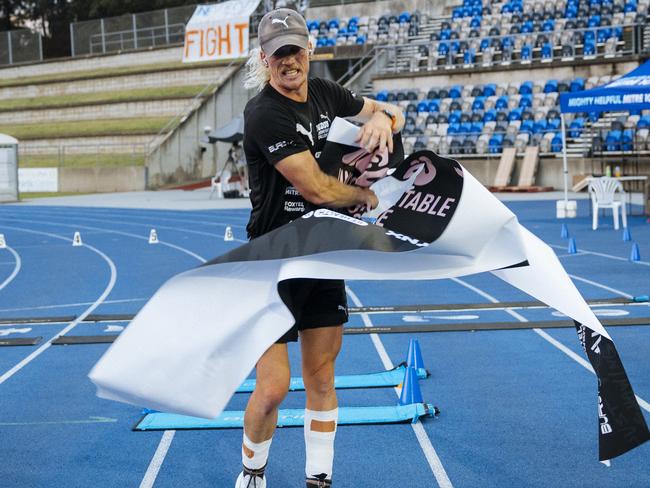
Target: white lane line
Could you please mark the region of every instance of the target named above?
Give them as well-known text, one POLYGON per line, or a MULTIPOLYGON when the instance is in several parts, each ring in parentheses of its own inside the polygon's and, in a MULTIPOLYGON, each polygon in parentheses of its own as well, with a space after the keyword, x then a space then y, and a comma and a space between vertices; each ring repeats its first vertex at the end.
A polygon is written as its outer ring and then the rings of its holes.
POLYGON ((591 280, 574 275, 570 274, 569 276, 574 280, 583 282, 602 289, 609 291, 613 293, 629 299, 633 299, 633 295, 628 294, 622 291, 602 284, 591 280))
POLYGON ((156 479, 175 435, 176 430, 166 430, 163 434, 160 442, 151 461, 140 485, 138 486, 141 488, 149 488, 153 487, 156 479))
MULTIPOLYGON (((531 329, 541 337, 564 353, 572 359, 592 373, 595 374, 592 366, 588 361, 571 350, 544 331, 538 328, 531 329)), ((452 280, 474 291, 494 303, 500 303, 497 299, 483 291, 457 278, 452 278, 452 280)), ((589 282, 591 284, 614 292, 626 297, 631 298, 631 296, 623 292, 606 286, 599 283, 588 280, 571 275, 572 278, 578 279, 589 282)), ((505 311, 521 322, 529 322, 529 320, 513 310, 507 309, 505 311)), ((637 395, 635 395, 637 401, 642 408, 650 413, 650 404, 645 400, 637 395)))
MULTIPOLYGON (((76 303, 72 303, 41 306, 23 307, 0 309, 0 313, 5 312, 25 311, 38 310, 44 310, 60 308, 64 308, 80 306, 84 306, 92 304, 94 302, 80 302, 76 303)), ((136 298, 132 299, 128 299, 106 300, 102 304, 110 304, 123 303, 143 301, 147 301, 149 298, 136 298)))
MULTIPOLYGON (((582 249, 578 251, 583 254, 589 254, 597 256, 604 257, 610 259, 628 262, 632 264, 638 264, 643 265, 650 266, 650 262, 642 261, 631 261, 628 259, 617 256, 612 255, 598 252, 582 249)), ((554 248, 565 249, 566 246, 548 244, 549 246, 554 248)))
MULTIPOLYGON (((188 229, 180 227, 160 225, 156 223, 152 223, 151 221, 145 223, 141 222, 132 222, 125 220, 115 220, 102 218, 73 216, 73 218, 79 220, 89 221, 103 223, 108 223, 121 225, 140 226, 140 227, 153 228, 167 230, 171 230, 177 232, 183 232, 193 234, 208 236, 212 238, 219 239, 223 237, 222 235, 207 232, 188 229)), ((245 243, 249 241, 235 238, 234 241, 245 243)), ((229 224, 218 224, 224 227, 228 226, 233 227, 237 227, 229 224)), ((40 211, 41 216, 48 215, 48 213, 40 211)), ((61 214, 54 213, 54 215, 61 216, 61 214)))
POLYGON ((6 287, 17 275, 21 268, 21 259, 19 254, 11 247, 7 246, 7 250, 13 254, 15 262, 15 265, 11 275, 0 284, 0 290, 6 287))
MULTIPOLYGON (((49 348, 54 340, 65 334, 71 330, 102 303, 112 290, 115 284, 117 276, 117 271, 113 262, 108 256, 98 249, 85 243, 85 247, 101 256, 106 262, 110 269, 110 279, 104 290, 97 300, 72 322, 17 364, 0 376, 0 385, 49 348)), ((50 237, 71 242, 72 239, 54 234, 8 226, 2 226, 24 232, 42 235, 46 235, 50 237)))
MULTIPOLYGON (((221 218, 242 220, 241 217, 232 215, 212 214, 205 214, 206 220, 198 220, 188 219, 187 216, 199 217, 195 215, 186 215, 185 218, 171 218, 167 216, 157 215, 138 214, 137 212, 124 212, 121 214, 125 217, 134 217, 144 219, 174 222, 193 223, 208 226, 217 226, 224 227, 228 225, 235 228, 245 229, 246 225, 235 224, 228 222, 214 222, 209 219, 223 219, 221 218)), ((69 215, 70 212, 56 212, 56 209, 52 209, 47 207, 41 207, 35 212, 30 212, 30 214, 40 211, 47 211, 59 215, 69 215)), ((82 214, 91 216, 94 215, 103 216, 107 214, 111 216, 121 215, 116 212, 96 212, 90 213, 82 212, 82 214)), ((246 219, 246 215, 241 216, 246 219)))
MULTIPOLYGON (((33 224, 38 224, 60 226, 73 228, 78 230, 83 229, 103 232, 113 234, 121 235, 147 241, 148 243, 149 237, 120 231, 96 227, 72 224, 50 221, 38 221, 31 219, 27 220, 10 217, 11 220, 33 224)), ((185 248, 160 240, 158 244, 172 248, 189 255, 203 263, 205 263, 206 259, 191 251, 185 248)))
MULTIPOLYGON (((416 423, 411 425, 421 447, 440 488, 454 488, 437 453, 434 448, 421 422, 416 423)), ((383 365, 386 370, 393 369, 394 366, 381 340, 377 334, 370 334, 371 339, 381 360, 383 365)), ((357 307, 363 307, 362 303, 356 294, 351 290, 349 286, 346 287, 347 292, 357 307)), ((361 317, 365 327, 374 327, 367 313, 362 313, 361 317)), ((400 388, 394 388, 398 397, 400 396, 400 388)))

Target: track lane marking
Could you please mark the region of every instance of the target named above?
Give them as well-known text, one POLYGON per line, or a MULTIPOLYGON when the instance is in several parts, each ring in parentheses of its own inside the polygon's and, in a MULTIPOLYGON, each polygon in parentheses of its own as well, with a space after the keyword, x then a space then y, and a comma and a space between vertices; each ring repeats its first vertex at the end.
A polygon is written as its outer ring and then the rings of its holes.
MULTIPOLYGON (((410 424, 422 449, 426 459, 436 479, 440 488, 454 488, 435 449, 432 444, 421 422, 414 423, 410 424)), ((370 334, 370 337, 381 360, 386 370, 393 369, 394 366, 381 340, 377 334, 370 334)), ((346 288, 347 292, 357 307, 363 307, 362 303, 358 297, 348 285, 346 288)), ((374 327, 367 313, 360 313, 361 317, 365 327, 374 327)), ((401 389, 396 387, 394 390, 399 398, 401 389)))
POLYGON ((12 272, 7 279, 4 280, 0 285, 0 290, 6 287, 17 275, 21 268, 21 264, 22 262, 19 254, 11 247, 7 245, 6 249, 13 254, 15 263, 14 268, 12 272))

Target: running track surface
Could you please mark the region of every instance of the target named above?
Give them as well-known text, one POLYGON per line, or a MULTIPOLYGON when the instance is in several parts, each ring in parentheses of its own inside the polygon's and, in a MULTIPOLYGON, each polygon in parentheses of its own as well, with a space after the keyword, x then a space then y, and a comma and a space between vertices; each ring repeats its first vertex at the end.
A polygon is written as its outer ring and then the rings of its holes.
MULTIPOLYGON (((337 487, 625 487, 650 487, 650 444, 614 460, 610 468, 597 461, 596 377, 586 367, 574 329, 522 330, 346 336, 338 364, 338 375, 379 371, 404 361, 410 337, 418 337, 431 378, 420 382, 424 400, 441 408, 440 417, 417 424, 341 427, 337 436, 334 482, 337 487)), ((0 325, 1 337, 44 337, 37 346, 0 347, 0 485, 7 487, 231 487, 240 469, 241 430, 134 432, 130 430, 142 414, 138 408, 98 399, 86 375, 108 345, 49 346, 48 340, 61 333, 94 335, 115 333, 128 323, 112 321, 96 323, 74 322, 0 325)), ((0 227, 9 247, 0 251, 0 318, 46 317, 100 313, 135 313, 166 279, 243 243, 248 210, 174 211, 70 207, 1 206, 0 227), (148 245, 149 231, 156 228, 161 244, 148 245), (85 246, 72 247, 73 232, 80 231, 85 246), (225 227, 230 225, 237 241, 223 242, 225 227)), ((523 224, 554 248, 586 299, 627 297, 650 294, 650 260, 629 263, 630 245, 611 226, 611 217, 601 219, 601 229, 592 232, 585 201, 579 202, 579 218, 567 222, 580 252, 568 255, 552 201, 508 203, 523 224)), ((382 281, 348 281, 350 305, 486 303, 530 298, 487 273, 453 280, 408 282, 382 281)), ((351 315, 350 326, 561 320, 549 309, 351 315)), ((626 326, 609 328, 635 390, 645 404, 647 420, 650 397, 650 326, 626 326)), ((281 429, 274 438, 267 474, 269 488, 304 487, 303 429, 281 429)), ((392 405, 398 401, 393 389, 340 391, 341 406, 392 405)), ((650 257, 650 226, 641 218, 630 218, 630 229, 644 259, 650 257)), ((601 318, 650 317, 648 305, 599 307, 601 318)), ((296 409, 304 405, 303 393, 290 393, 283 406, 296 409)), ((235 395, 228 408, 243 409, 248 395, 235 395)), ((293 345, 290 350, 295 375, 299 374, 299 350, 293 345)))

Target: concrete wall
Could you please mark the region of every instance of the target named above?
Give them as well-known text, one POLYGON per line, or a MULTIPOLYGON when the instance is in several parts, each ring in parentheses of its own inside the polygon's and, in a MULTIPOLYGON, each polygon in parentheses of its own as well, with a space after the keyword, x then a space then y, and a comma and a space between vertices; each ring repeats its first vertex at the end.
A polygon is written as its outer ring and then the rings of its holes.
POLYGON ((187 107, 192 99, 180 99, 116 103, 89 105, 68 108, 38 109, 0 112, 0 124, 19 124, 53 122, 79 121, 88 120, 151 117, 173 117, 187 107))
POLYGON ((154 134, 148 135, 117 136, 85 137, 75 137, 55 139, 41 139, 30 141, 21 140, 19 146, 19 154, 57 154, 59 150, 63 150, 67 154, 91 154, 97 151, 97 146, 111 146, 112 152, 119 153, 132 153, 135 146, 138 152, 142 152, 142 149, 153 139, 154 134))
POLYGON ((120 90, 141 89, 146 88, 198 85, 206 85, 229 72, 225 66, 205 66, 200 68, 165 70, 149 73, 111 76, 59 82, 46 82, 21 86, 0 87, 0 99, 5 99, 67 95, 79 93, 90 93, 120 90))
POLYGON ((106 167, 84 168, 59 168, 59 192, 108 192, 141 191, 145 189, 146 179, 146 168, 141 166, 134 166, 130 167, 106 167))
POLYGON ((242 64, 234 67, 231 75, 186 116, 177 129, 152 144, 152 151, 147 158, 148 176, 149 187, 158 187, 162 185, 192 180, 214 175, 218 168, 222 168, 227 156, 228 144, 203 144, 200 140, 204 137, 206 127, 213 129, 225 125, 236 115, 242 113, 246 103, 253 94, 249 91, 243 89, 243 80, 245 72, 242 64))
MULTIPOLYGON (((550 186, 558 190, 563 189, 563 166, 561 157, 551 157, 541 157, 535 181, 535 185, 540 186, 550 186)), ((486 186, 493 186, 500 158, 500 155, 492 155, 484 159, 459 159, 459 162, 479 181, 486 186)), ((580 175, 591 174, 591 165, 590 161, 582 158, 568 158, 569 182, 570 186, 574 176, 580 175)), ((523 162, 523 154, 517 157, 510 185, 516 185, 523 162)), ((454 158, 453 154, 448 156, 454 158)))
POLYGON ((7 67, 0 69, 0 79, 47 75, 80 71, 85 71, 106 68, 113 68, 163 63, 178 62, 182 59, 182 46, 155 48, 128 52, 83 56, 71 58, 59 58, 31 64, 7 67))

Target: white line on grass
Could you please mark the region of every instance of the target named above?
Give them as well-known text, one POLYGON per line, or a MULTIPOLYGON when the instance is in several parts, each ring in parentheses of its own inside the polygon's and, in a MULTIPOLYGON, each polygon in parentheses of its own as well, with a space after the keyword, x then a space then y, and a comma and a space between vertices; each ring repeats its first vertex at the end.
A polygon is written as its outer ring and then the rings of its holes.
MULTIPOLYGON (((109 257, 97 248, 89 245, 83 245, 88 249, 100 255, 106 262, 110 269, 110 278, 106 287, 98 299, 72 322, 47 341, 37 349, 9 370, 0 376, 0 385, 4 382, 50 347, 53 341, 71 330, 83 320, 94 310, 99 306, 112 290, 116 282, 117 272, 115 265, 109 257)), ((30 233, 44 235, 72 243, 72 239, 54 234, 41 231, 36 231, 14 227, 6 226, 2 226, 20 231, 30 233)))
MULTIPOLYGON (((416 423, 411 425, 427 460, 440 488, 454 488, 437 453, 434 448, 421 422, 416 423)), ((381 340, 377 334, 369 334, 386 371, 395 367, 394 366, 381 340)), ((355 293, 347 286, 347 292, 356 306, 363 307, 362 303, 355 293)), ((362 313, 361 317, 365 327, 373 328, 373 325, 367 313, 362 313)), ((400 388, 394 388, 399 398, 400 392, 400 388)))
MULTIPOLYGON (((544 331, 538 328, 531 329, 541 337, 592 373, 596 374, 590 363, 544 331)), ((500 303, 497 299, 485 292, 457 278, 452 278, 452 280, 472 290, 494 303, 500 303)), ((612 291, 626 297, 631 298, 631 296, 623 292, 592 281, 571 275, 575 279, 579 279, 607 290, 612 291)), ((513 310, 507 309, 505 311, 521 322, 529 322, 529 320, 513 310)), ((650 404, 645 400, 637 395, 635 395, 640 406, 650 413, 650 404)))
POLYGON ((15 266, 13 270, 11 275, 0 284, 0 290, 6 287, 17 275, 20 270, 21 266, 21 259, 19 254, 13 249, 7 245, 7 250, 13 254, 15 261, 15 266))

